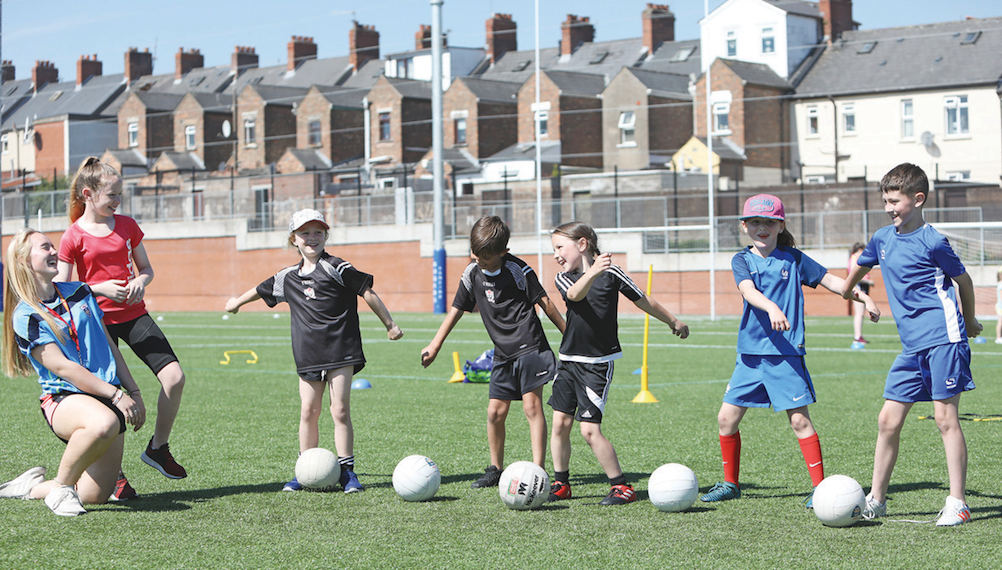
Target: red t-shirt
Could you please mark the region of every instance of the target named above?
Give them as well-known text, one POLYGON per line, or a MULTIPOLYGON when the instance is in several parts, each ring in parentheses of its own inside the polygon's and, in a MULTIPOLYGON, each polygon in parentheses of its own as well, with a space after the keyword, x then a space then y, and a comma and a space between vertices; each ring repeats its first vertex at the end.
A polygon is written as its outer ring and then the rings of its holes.
MULTIPOLYGON (((75 222, 63 233, 59 246, 59 259, 64 262, 74 264, 76 268, 79 280, 92 285, 114 279, 131 281, 136 275, 133 260, 133 248, 140 244, 144 234, 134 220, 126 216, 114 215, 114 230, 108 236, 98 237, 90 234, 84 230, 75 222)), ((134 305, 119 303, 104 297, 98 297, 99 305, 105 314, 104 322, 108 324, 121 324, 135 319, 146 313, 145 302, 140 302, 134 305)))

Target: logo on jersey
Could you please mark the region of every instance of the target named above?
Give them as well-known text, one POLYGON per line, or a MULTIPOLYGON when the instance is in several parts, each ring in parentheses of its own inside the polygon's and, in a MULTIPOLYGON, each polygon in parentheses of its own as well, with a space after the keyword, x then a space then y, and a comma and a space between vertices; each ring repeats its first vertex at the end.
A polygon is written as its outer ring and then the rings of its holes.
POLYGON ((956 378, 952 377, 947 379, 946 383, 946 387, 949 389, 953 389, 957 386, 957 382, 956 378))
POLYGON ((495 303, 495 294, 493 290, 488 288, 485 292, 487 300, 492 303, 495 303))
POLYGON ((788 280, 789 276, 789 271, 785 268, 781 270, 781 276, 783 280, 788 280))
POLYGON ((316 299, 316 296, 315 291, 313 287, 308 287, 304 289, 304 293, 307 299, 316 299))
POLYGON ((885 259, 886 258, 886 254, 884 249, 881 249, 880 253, 880 257, 881 259, 885 259))
POLYGON ((81 309, 85 315, 89 317, 93 317, 92 312, 88 306, 86 305, 81 305, 81 309))

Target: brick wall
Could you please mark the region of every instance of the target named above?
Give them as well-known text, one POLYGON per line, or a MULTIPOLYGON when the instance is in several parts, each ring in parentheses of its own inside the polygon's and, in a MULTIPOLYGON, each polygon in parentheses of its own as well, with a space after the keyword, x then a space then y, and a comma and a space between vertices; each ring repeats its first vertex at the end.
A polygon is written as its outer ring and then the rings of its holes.
POLYGON ((146 126, 145 115, 146 109, 144 104, 135 95, 130 95, 126 99, 118 111, 118 148, 123 149, 129 149, 128 128, 129 123, 135 122, 138 123, 138 135, 137 139, 138 145, 136 148, 141 154, 146 155, 146 126))
POLYGON ((265 157, 265 124, 264 101, 253 88, 248 87, 242 90, 237 99, 236 130, 238 137, 238 145, 237 156, 240 168, 245 169, 261 168, 267 164, 265 157), (244 121, 249 118, 253 118, 255 122, 255 143, 248 143, 245 139, 244 121))
POLYGON ((691 138, 693 131, 693 119, 691 102, 652 96, 647 98, 650 136, 650 150, 656 153, 663 152, 674 153, 691 138))
POLYGON ((370 104, 370 139, 372 148, 371 157, 391 156, 391 163, 399 164, 403 159, 401 122, 401 98, 399 94, 384 77, 381 77, 369 92, 367 98, 370 104), (389 112, 390 120, 390 140, 380 140, 380 125, 379 121, 380 113, 389 112))
MULTIPOLYGON (((518 143, 532 143, 535 139, 535 127, 532 106, 535 101, 535 79, 530 77, 519 90, 517 99, 518 143)), ((548 115, 548 135, 544 135, 543 140, 559 140, 560 126, 560 96, 559 89, 543 72, 540 76, 540 104, 549 102, 550 108, 548 115)))
MULTIPOLYGON (((34 127, 35 163, 35 172, 48 173, 55 171, 60 175, 66 174, 65 153, 66 153, 65 126, 65 121, 56 121, 49 123, 36 123, 34 127)), ((79 165, 70 165, 70 170, 74 169, 79 165)))
MULTIPOLYGON (((602 101, 596 97, 574 97, 565 95, 561 97, 560 107, 559 138, 561 142, 562 160, 563 164, 586 167, 601 168, 603 164, 602 149, 602 101)), ((553 114, 551 110, 551 122, 553 114)))

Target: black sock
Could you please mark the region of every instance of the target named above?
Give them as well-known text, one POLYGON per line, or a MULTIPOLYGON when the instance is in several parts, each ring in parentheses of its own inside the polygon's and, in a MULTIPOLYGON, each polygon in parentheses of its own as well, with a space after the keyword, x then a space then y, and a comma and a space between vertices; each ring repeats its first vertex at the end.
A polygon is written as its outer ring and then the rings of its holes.
POLYGON ((569 483, 569 470, 565 471, 555 471, 555 480, 561 482, 565 483, 569 483))
POLYGON ((624 473, 619 476, 614 478, 610 478, 610 482, 611 486, 622 485, 626 484, 626 478, 624 473))

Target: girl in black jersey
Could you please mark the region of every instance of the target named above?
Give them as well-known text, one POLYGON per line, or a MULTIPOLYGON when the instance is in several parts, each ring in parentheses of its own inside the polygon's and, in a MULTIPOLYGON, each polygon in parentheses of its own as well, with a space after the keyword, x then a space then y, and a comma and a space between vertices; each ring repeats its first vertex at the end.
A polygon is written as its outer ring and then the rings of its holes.
MULTIPOLYGON (((292 320, 291 331, 293 353, 300 379, 301 412, 299 426, 300 453, 319 445, 318 422, 326 389, 331 391, 331 412, 335 426, 335 445, 342 471, 339 483, 346 494, 364 490, 354 471, 354 436, 349 403, 352 376, 365 366, 357 309, 357 297, 361 296, 387 329, 390 341, 404 336, 383 303, 372 289, 373 277, 356 269, 348 262, 323 251, 330 228, 319 211, 308 209, 295 212, 290 223, 290 244, 297 248, 302 257, 301 263, 285 269, 239 297, 230 299, 224 309, 236 314, 242 305, 262 298, 270 308, 283 301, 289 303, 292 320)), ((299 491, 302 487, 294 477, 282 490, 299 491)))
POLYGON ((632 486, 627 483, 613 446, 601 431, 601 423, 607 398, 607 391, 613 377, 613 361, 622 357, 617 331, 617 305, 620 292, 642 310, 669 325, 675 335, 685 339, 689 333, 688 326, 637 287, 623 269, 611 263, 611 254, 600 254, 595 231, 583 222, 570 222, 555 229, 551 236, 555 259, 564 269, 556 277, 556 284, 566 303, 567 309, 566 328, 560 348, 558 372, 548 404, 554 409, 551 443, 555 476, 549 497, 551 501, 571 498, 571 489, 569 485, 570 433, 575 419, 580 423, 582 435, 591 448, 609 479, 613 489, 599 504, 615 505, 633 502, 636 497, 632 486))

